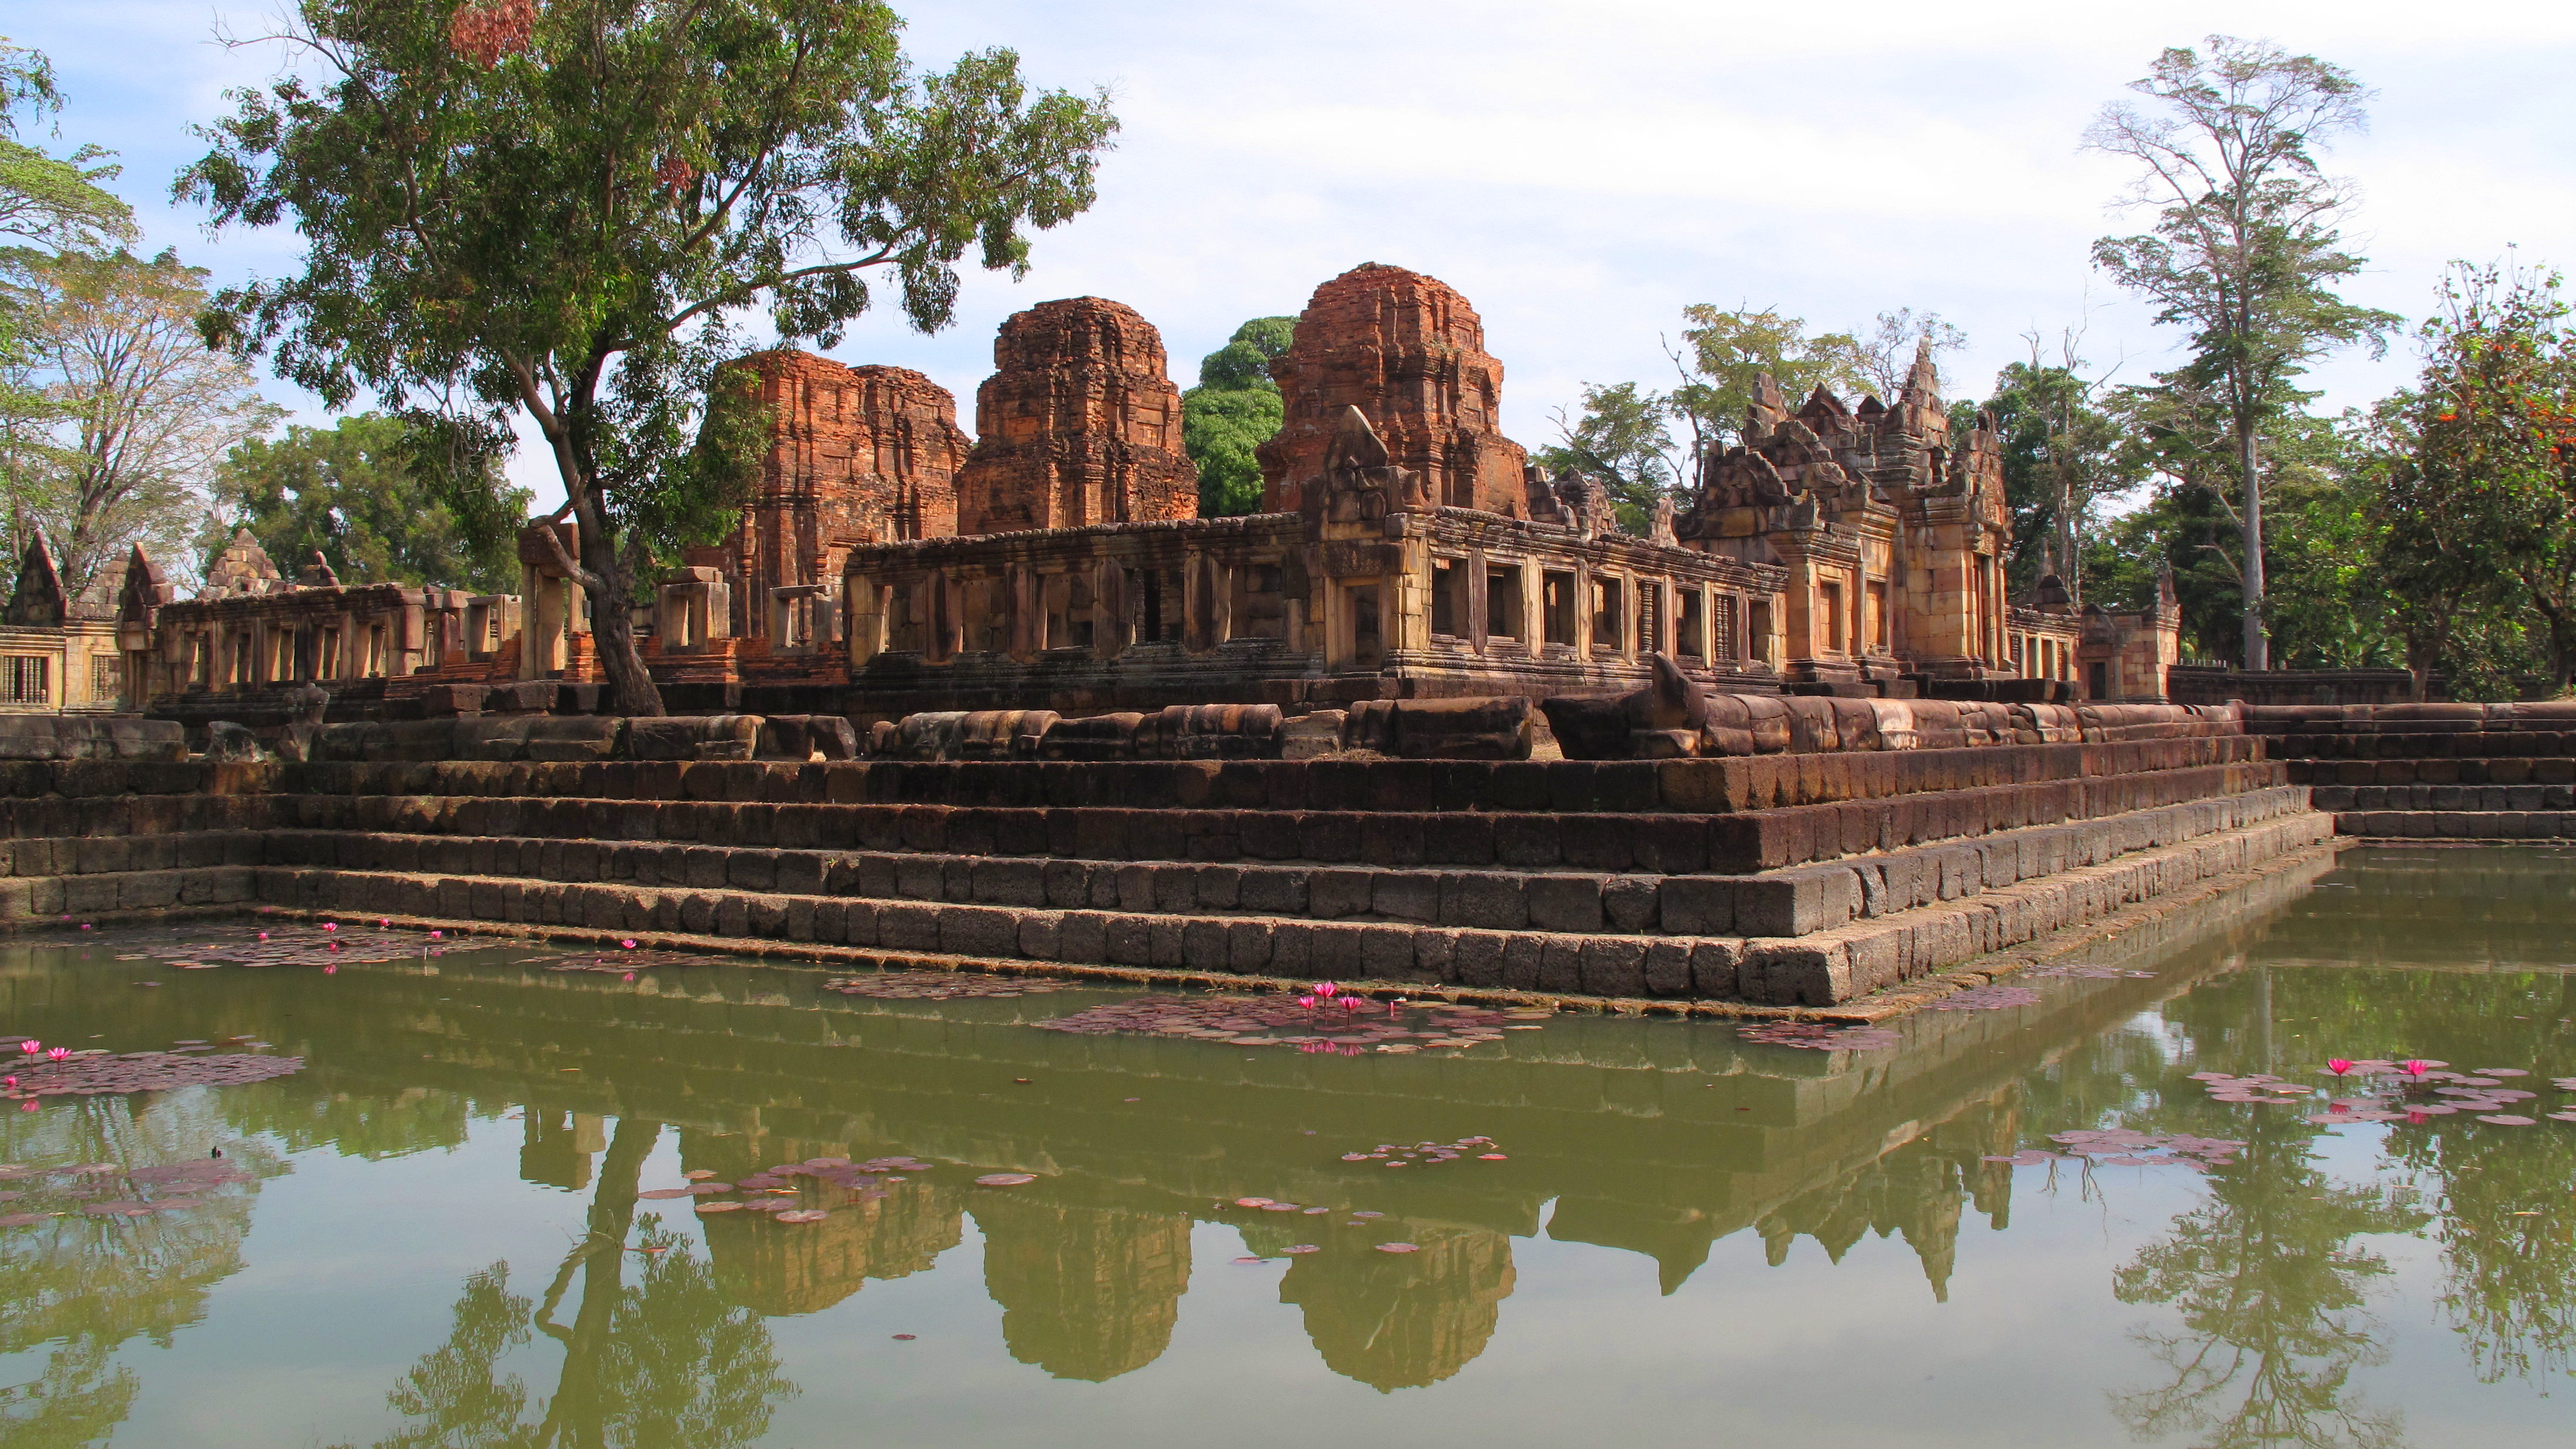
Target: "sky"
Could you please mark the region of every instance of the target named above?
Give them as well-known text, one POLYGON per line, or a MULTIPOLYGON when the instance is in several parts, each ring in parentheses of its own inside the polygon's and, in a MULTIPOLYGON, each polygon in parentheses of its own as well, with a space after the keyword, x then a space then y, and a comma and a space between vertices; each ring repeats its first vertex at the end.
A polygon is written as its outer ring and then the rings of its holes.
MULTIPOLYGON (((1179 384, 1247 317, 1296 313, 1316 285, 1367 260, 1437 275, 1470 298, 1505 369, 1502 422, 1511 437, 1538 447, 1590 384, 1668 379, 1662 344, 1690 303, 1779 308, 1819 329, 1861 329, 1881 310, 1933 311, 1965 330, 1971 346, 1944 362, 1948 392, 1976 397, 2040 335, 2053 356, 2070 327, 2091 370, 2128 382, 2172 364, 2180 337, 2088 265, 2094 238, 2144 229, 2147 218, 2112 205, 2131 179, 2124 162, 2080 149, 2086 125, 2166 48, 2217 32, 2266 39, 2347 67, 2375 91, 2368 134, 2338 140, 2328 161, 2361 195, 2346 234, 2371 264, 2344 289, 2351 300, 2421 319, 2451 259, 2576 262, 2575 6, 2562 4, 2184 3, 1734 4, 1726 1, 1278 0, 1257 4, 1067 4, 1060 0, 895 0, 916 62, 942 68, 966 51, 1011 46, 1039 85, 1108 91, 1122 127, 1091 212, 1037 238, 1026 278, 968 270, 955 325, 924 337, 891 311, 862 319, 831 355, 920 369, 956 394, 967 427, 1000 320, 1041 300, 1093 294, 1129 303, 1162 330, 1179 384)), ((205 148, 188 130, 222 113, 226 87, 260 83, 282 63, 276 47, 225 48, 215 37, 271 29, 278 0, 8 0, 0 33, 51 55, 70 98, 60 137, 114 148, 151 247, 172 246, 221 282, 292 272, 300 255, 291 229, 205 235, 203 212, 168 199, 170 176, 205 148)), ((2325 408, 2362 404, 2410 381, 2417 359, 2403 340, 2381 358, 2341 353, 2313 373, 2325 408)), ((512 470, 549 507, 563 496, 540 458, 525 449, 512 470)), ((267 393, 307 423, 328 420, 316 400, 272 379, 267 393)))

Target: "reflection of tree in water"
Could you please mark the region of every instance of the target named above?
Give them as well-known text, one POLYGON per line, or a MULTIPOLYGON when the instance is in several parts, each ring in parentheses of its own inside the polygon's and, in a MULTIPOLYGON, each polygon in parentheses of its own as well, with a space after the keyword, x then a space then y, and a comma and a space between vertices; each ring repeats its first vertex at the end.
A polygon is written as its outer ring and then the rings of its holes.
POLYGON ((1390 1254, 1345 1247, 1296 1258, 1281 1282, 1281 1302, 1301 1305, 1306 1331, 1329 1368, 1384 1391, 1425 1386, 1450 1377, 1481 1353, 1497 1325, 1500 1304, 1516 1283, 1509 1236, 1488 1229, 1414 1227, 1409 1231, 1418 1253, 1390 1254))
POLYGON ((536 1303, 509 1290, 507 1264, 497 1264, 466 1279, 447 1343, 422 1358, 387 1398, 411 1423, 378 1442, 379 1449, 554 1449, 571 1446, 688 1445, 701 1449, 748 1444, 763 1436, 776 1404, 793 1395, 762 1317, 728 1301, 709 1262, 648 1214, 637 1233, 636 1204, 640 1171, 660 1132, 658 1124, 623 1119, 607 1145, 589 1215, 588 1230, 536 1303), (519 1376, 500 1373, 502 1356, 531 1342, 532 1331, 557 1340, 563 1355, 555 1389, 532 1424, 529 1392, 519 1376), (629 1255, 641 1258, 639 1282, 626 1282, 629 1255))
MULTIPOLYGON (((175 1331, 201 1318, 207 1292, 242 1266, 240 1247, 249 1225, 251 1198, 246 1191, 226 1189, 199 1194, 198 1205, 138 1218, 89 1216, 75 1212, 40 1223, 0 1231, 0 1353, 20 1353, 51 1344, 43 1371, 32 1381, 0 1387, 0 1444, 78 1445, 103 1439, 126 1417, 139 1384, 132 1372, 111 1362, 117 1348, 139 1335, 166 1347, 175 1331)), ((146 1097, 69 1097, 0 1125, 0 1152, 11 1163, 111 1163, 127 1168, 204 1158, 211 1143, 227 1139, 217 1096, 211 1089, 187 1089, 146 1097)), ((235 1147, 242 1168, 264 1175, 278 1169, 273 1157, 235 1147)))
POLYGON ((2138 1330, 2135 1336, 2173 1376, 2164 1387, 2113 1396, 2112 1410, 2139 1439, 2191 1433, 2212 1449, 2276 1445, 2386 1449, 2404 1441, 2400 1413, 2368 1406, 2350 1386, 2352 1372, 2385 1361, 2386 1350, 2373 1336, 2378 1324, 2362 1309, 2374 1281, 2390 1273, 2386 1259, 2351 1246, 2356 1234, 2412 1232, 2427 1220, 2403 1192, 2383 1185, 2344 1188, 2329 1181, 2310 1158, 2313 1129, 2297 1118, 2257 1117, 2239 1163, 2211 1175, 2208 1198, 2115 1274, 2115 1294, 2122 1303, 2170 1305, 2182 1319, 2180 1332, 2138 1330))
MULTIPOLYGON (((2576 1241, 2571 1241, 2567 1184, 2576 1177, 2576 1145, 2561 1131, 2480 1124, 2463 1114, 2389 1132, 2383 1149, 2392 1164, 2440 1187, 2433 1237, 2442 1245, 2447 1279, 2441 1301, 2482 1380, 2563 1372, 2576 1365, 2576 1241)), ((2260 969, 2168 1004, 2167 1015, 2200 1042, 2228 1041, 2236 1070, 2312 1071, 2321 1053, 2273 1041, 2293 1024, 2343 1055, 2424 1056, 2468 1066, 2566 1063, 2576 1010, 2576 974, 2260 969)), ((2147 1130, 2201 1130, 2231 1136, 2220 1111, 2183 1092, 2162 1113, 2174 1121, 2147 1130)), ((2404 902, 2448 930, 2472 914, 2411 897, 2404 902)), ((2568 907, 2558 898, 2554 919, 2565 920, 2568 907)))

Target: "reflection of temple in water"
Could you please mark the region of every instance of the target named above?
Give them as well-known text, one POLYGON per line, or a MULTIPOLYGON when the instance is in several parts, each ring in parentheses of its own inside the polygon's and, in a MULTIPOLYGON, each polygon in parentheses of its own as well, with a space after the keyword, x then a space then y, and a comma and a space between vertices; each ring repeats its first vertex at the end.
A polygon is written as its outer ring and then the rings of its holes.
POLYGON ((1798 1234, 1813 1236, 1835 1263, 1866 1233, 1901 1235, 1919 1259, 1937 1300, 1946 1302, 1964 1206, 1984 1214, 1996 1231, 2008 1226, 2012 1164, 1982 1160, 1986 1155, 2009 1155, 2020 1147, 2021 1110, 2009 1100, 1979 1103, 1842 1178, 1820 1186, 1776 1208, 1758 1222, 1767 1261, 1776 1267, 1785 1261, 1798 1234))
POLYGON ((1190 1269, 1190 1219, 1185 1215, 1063 1203, 1013 1191, 980 1197, 972 1207, 977 1226, 985 1238, 984 1268, 987 1291, 1003 1309, 1003 1337, 1012 1356, 1061 1378, 1103 1381, 1142 1367, 1157 1359, 1169 1344, 1190 1269))
POLYGON ((1414 1230, 1418 1253, 1343 1252, 1298 1257, 1282 1281, 1281 1300, 1302 1307, 1305 1329, 1328 1367, 1384 1391, 1430 1385, 1452 1376, 1482 1352, 1497 1325, 1500 1304, 1515 1283, 1510 1236, 1487 1229, 1414 1230))
MULTIPOLYGON (((946 1183, 917 1177, 890 1187, 885 1197, 839 1204, 820 1222, 784 1227, 747 1212, 700 1217, 719 1286, 730 1300, 772 1317, 819 1313, 857 1292, 868 1279, 894 1279, 930 1269, 939 1255, 962 1242, 963 1195, 952 1174, 946 1183)), ((684 1140, 684 1161, 729 1178, 752 1173, 768 1165, 846 1149, 769 1140, 755 1159, 739 1139, 718 1139, 712 1153, 691 1137, 684 1140)))
POLYGON ((576 1191, 588 1188, 593 1178, 593 1156, 606 1150, 607 1142, 605 1119, 593 1114, 541 1110, 531 1107, 524 1112, 519 1176, 525 1181, 576 1191))

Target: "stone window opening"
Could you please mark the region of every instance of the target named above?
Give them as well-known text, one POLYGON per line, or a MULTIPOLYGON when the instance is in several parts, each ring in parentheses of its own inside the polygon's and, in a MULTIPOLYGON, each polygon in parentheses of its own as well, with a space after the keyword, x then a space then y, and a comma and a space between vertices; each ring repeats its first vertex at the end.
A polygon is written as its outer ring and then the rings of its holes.
POLYGON ((200 633, 191 637, 189 648, 190 656, 190 680, 197 686, 210 686, 213 682, 215 645, 212 635, 200 633))
POLYGON ((1892 628, 1889 607, 1889 590, 1886 580, 1875 580, 1866 583, 1867 638, 1876 651, 1883 655, 1892 653, 1892 628))
POLYGON ((42 656, 0 656, 0 703, 41 705, 50 703, 49 659, 42 656))
POLYGON ((381 623, 369 628, 365 670, 366 677, 379 678, 387 676, 390 672, 390 663, 387 627, 381 623))
POLYGON ((1461 622, 1468 612, 1465 594, 1467 570, 1462 560, 1436 557, 1433 562, 1431 632, 1436 636, 1455 639, 1463 634, 1461 622))
POLYGON ((1845 628, 1843 588, 1839 582, 1820 582, 1817 589, 1818 609, 1821 619, 1818 652, 1838 653, 1847 651, 1849 646, 1845 628))
POLYGON ((1495 566, 1487 569, 1487 634, 1489 641, 1517 642, 1522 638, 1526 625, 1521 594, 1522 570, 1515 566, 1495 566))
POLYGON ((337 628, 326 628, 320 631, 316 678, 339 678, 341 674, 342 644, 341 630, 337 628))
POLYGON ((1675 652, 1677 657, 1705 659, 1709 657, 1703 596, 1704 591, 1698 588, 1689 588, 1680 591, 1677 627, 1675 633, 1675 652))
POLYGON ((2111 693, 2110 686, 2109 665, 2105 662, 2096 662, 2090 665, 2089 698, 2098 701, 2109 699, 2111 693))
POLYGON ((1619 651, 1624 648, 1624 627, 1623 581, 1616 578, 1595 576, 1592 581, 1592 598, 1591 643, 1595 649, 1619 651))
POLYGON ((1757 661, 1768 664, 1773 662, 1773 623, 1771 606, 1767 603, 1754 603, 1749 610, 1749 656, 1757 661))
POLYGON ((1572 646, 1576 637, 1575 580, 1571 571, 1545 571, 1542 577, 1542 642, 1546 644, 1572 646))

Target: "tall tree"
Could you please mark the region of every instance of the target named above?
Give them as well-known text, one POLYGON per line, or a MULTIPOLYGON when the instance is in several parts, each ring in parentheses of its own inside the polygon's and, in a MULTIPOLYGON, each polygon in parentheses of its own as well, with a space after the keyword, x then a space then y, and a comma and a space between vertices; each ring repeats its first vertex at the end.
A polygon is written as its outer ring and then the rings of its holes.
POLYGON ((30 389, 45 411, 7 440, 11 547, 23 547, 26 529, 41 526, 53 543, 66 587, 77 594, 103 566, 140 541, 171 558, 185 551, 204 513, 212 470, 227 451, 268 427, 278 411, 260 399, 253 377, 235 358, 207 348, 194 326, 205 299, 204 270, 183 265, 170 251, 146 261, 121 251, 99 256, 66 253, 36 260, 26 270, 34 291, 24 340, 30 389))
POLYGON ((1293 339, 1296 318, 1275 316, 1251 319, 1235 330, 1226 346, 1202 359, 1198 385, 1184 392, 1184 448, 1199 470, 1199 512, 1204 517, 1247 515, 1260 510, 1265 489, 1255 450, 1278 432, 1284 420, 1283 399, 1268 370, 1270 361, 1285 352, 1293 339))
POLYGON ((524 415, 543 439, 578 528, 578 559, 545 529, 560 568, 589 594, 597 650, 620 712, 661 712, 633 633, 634 584, 656 555, 719 529, 750 480, 762 431, 747 388, 709 388, 721 363, 745 349, 731 322, 761 306, 778 340, 831 346, 872 301, 866 274, 890 268, 906 319, 925 332, 951 321, 965 252, 990 269, 1025 272, 1032 232, 1066 222, 1093 202, 1095 162, 1115 127, 1104 98, 1029 89, 1010 50, 970 54, 945 73, 917 74, 896 45, 902 22, 878 0, 552 0, 300 0, 283 40, 318 73, 231 95, 237 110, 204 132, 214 149, 180 175, 176 192, 211 205, 216 227, 293 224, 308 246, 300 275, 226 290, 207 313, 206 335, 245 353, 273 352, 279 372, 338 406, 365 388, 394 409, 434 408, 485 449, 503 446, 511 416, 524 415))
POLYGON ((2285 383, 2334 346, 2363 342, 2376 351, 2401 318, 2345 303, 2332 288, 2364 261, 2343 247, 2339 226, 2354 202, 2352 185, 2322 172, 2318 151, 2327 139, 2364 128, 2366 93, 2349 72, 2311 56, 2294 56, 2272 44, 2212 35, 2206 56, 2188 48, 2167 49, 2132 89, 2148 101, 2108 105, 2085 135, 2086 148, 2132 160, 2141 170, 2128 203, 2155 208, 2157 222, 2149 234, 2100 238, 2092 249, 2096 265, 2159 307, 2158 321, 2189 328, 2193 352, 2184 379, 2215 393, 2229 425, 2241 502, 2244 658, 2247 669, 2267 669, 2262 489, 2258 453, 2263 426, 2290 395, 2285 383))
POLYGON ((65 105, 48 60, 38 51, 12 46, 0 37, 0 468, 8 468, 13 485, 17 469, 49 449, 40 425, 60 414, 34 383, 24 333, 36 289, 29 269, 44 258, 63 253, 91 253, 132 242, 138 236, 127 204, 102 188, 119 173, 117 167, 98 163, 108 153, 86 144, 59 156, 21 139, 24 131, 65 105))
POLYGON ((524 517, 529 493, 509 486, 500 470, 487 460, 473 481, 483 496, 460 522, 459 513, 423 484, 420 442, 401 420, 373 413, 341 418, 329 430, 294 425, 275 441, 252 439, 233 448, 218 470, 215 491, 224 522, 218 536, 228 538, 235 526, 247 526, 274 560, 291 570, 318 552, 344 583, 399 582, 490 593, 505 592, 517 584, 518 560, 508 528, 467 528, 464 522, 524 517))

